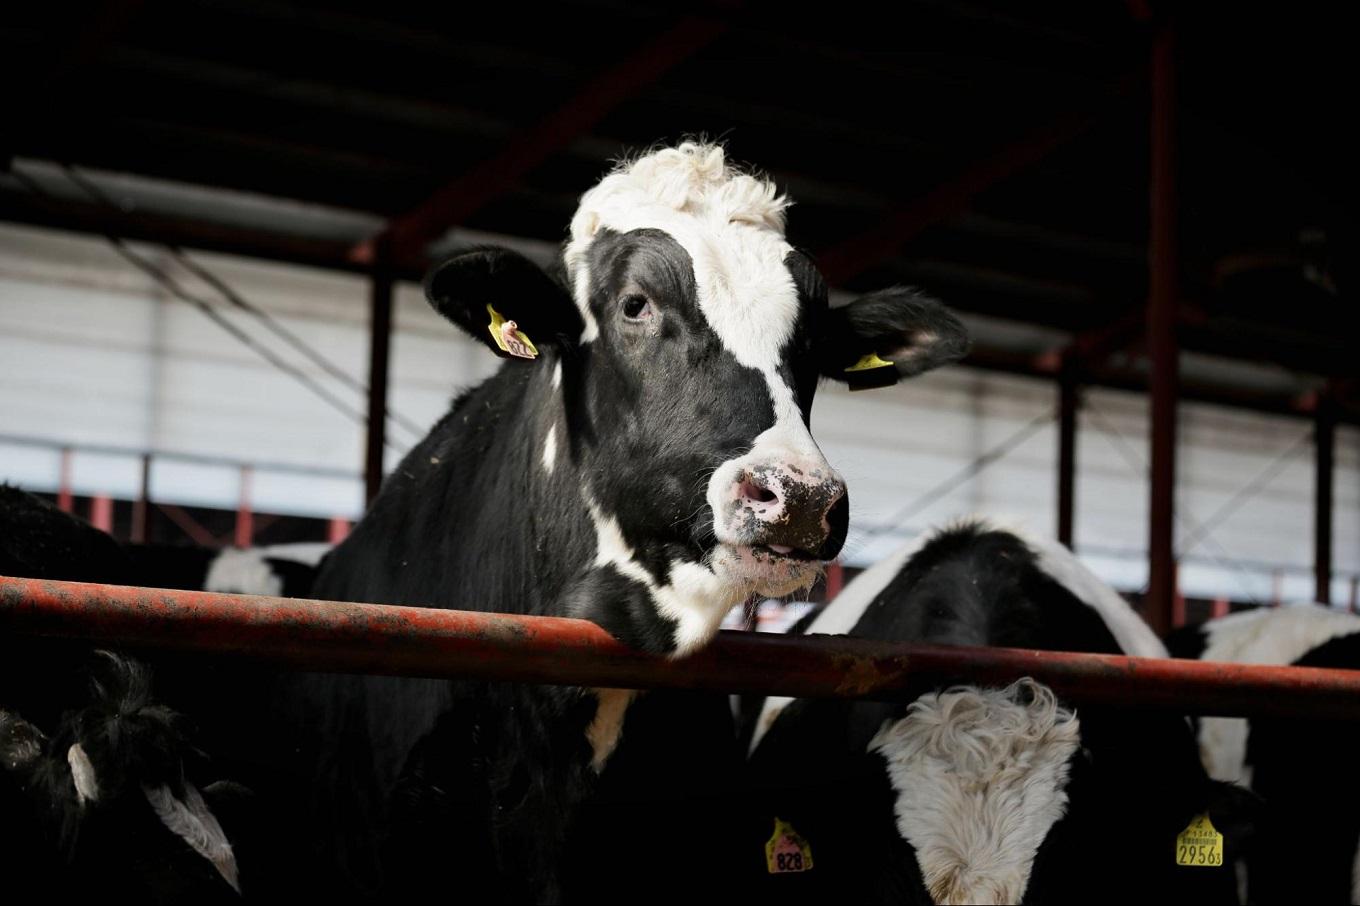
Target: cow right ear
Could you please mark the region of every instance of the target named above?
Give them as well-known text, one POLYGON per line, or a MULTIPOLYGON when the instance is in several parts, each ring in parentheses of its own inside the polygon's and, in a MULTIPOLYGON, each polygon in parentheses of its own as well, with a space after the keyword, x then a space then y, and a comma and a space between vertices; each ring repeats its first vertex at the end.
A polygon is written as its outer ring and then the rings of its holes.
POLYGON ((424 281, 425 295, 434 309, 500 356, 532 359, 538 356, 540 346, 564 346, 576 343, 585 325, 570 294, 542 269, 521 254, 503 248, 479 248, 458 253, 433 267, 424 281))

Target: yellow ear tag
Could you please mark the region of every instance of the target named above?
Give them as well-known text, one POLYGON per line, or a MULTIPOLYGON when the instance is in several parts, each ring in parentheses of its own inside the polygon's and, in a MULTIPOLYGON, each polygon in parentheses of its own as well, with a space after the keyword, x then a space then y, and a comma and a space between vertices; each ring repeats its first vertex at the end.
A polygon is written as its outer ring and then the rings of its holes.
POLYGON ((893 366, 893 362, 884 360, 878 357, 876 353, 871 353, 862 357, 854 364, 844 369, 845 372, 855 372, 893 366))
POLYGON ((768 873, 772 874, 804 872, 813 869, 813 864, 810 846, 789 824, 776 817, 773 834, 764 846, 768 873))
POLYGON ((1214 827, 1206 813, 1194 818, 1190 824, 1176 837, 1176 864, 1180 866, 1192 866, 1215 867, 1223 865, 1223 836, 1214 827))
POLYGON ((515 321, 505 319, 489 302, 486 306, 491 318, 488 328, 497 346, 504 352, 512 356, 532 360, 538 356, 538 351, 526 334, 519 330, 515 321))

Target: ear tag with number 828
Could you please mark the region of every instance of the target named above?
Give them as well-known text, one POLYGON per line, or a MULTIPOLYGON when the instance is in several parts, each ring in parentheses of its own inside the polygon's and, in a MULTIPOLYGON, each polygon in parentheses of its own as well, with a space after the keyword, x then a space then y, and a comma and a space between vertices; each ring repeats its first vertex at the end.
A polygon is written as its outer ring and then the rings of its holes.
POLYGON ((768 872, 772 874, 801 872, 811 870, 813 866, 810 846, 794 829, 791 825, 776 817, 772 836, 765 845, 765 852, 768 872))
POLYGON ((1176 865, 1183 866, 1219 867, 1223 865, 1223 835, 1216 830, 1206 813, 1195 817, 1176 839, 1176 865))
POLYGON ((499 349, 511 356, 532 360, 538 356, 538 351, 526 334, 519 330, 515 321, 506 319, 489 302, 486 307, 491 317, 488 329, 499 349))

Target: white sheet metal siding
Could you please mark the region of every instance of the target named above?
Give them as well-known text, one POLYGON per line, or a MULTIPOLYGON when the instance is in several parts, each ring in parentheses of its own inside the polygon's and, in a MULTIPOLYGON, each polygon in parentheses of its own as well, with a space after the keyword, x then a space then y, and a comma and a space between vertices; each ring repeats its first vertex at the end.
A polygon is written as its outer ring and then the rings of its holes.
MULTIPOLYGON (((92 444, 282 464, 321 473, 256 469, 252 483, 253 506, 260 511, 354 518, 360 512, 363 429, 114 255, 105 243, 47 231, 0 225, 0 433, 75 445, 92 444)), ((852 530, 845 559, 854 566, 870 564, 911 534, 963 514, 984 513, 1018 519, 1040 532, 1054 532, 1056 430, 1049 422, 977 477, 893 527, 884 523, 1057 404, 1051 383, 948 368, 890 389, 852 394, 838 385, 824 384, 813 417, 814 434, 851 486, 852 530)), ((1285 598, 1308 598, 1312 589, 1312 453, 1307 422, 1188 404, 1182 407, 1178 485, 1181 540, 1293 446, 1278 475, 1204 539, 1183 552, 1182 585, 1188 595, 1270 600, 1279 570, 1285 598)), ((1079 552, 1105 577, 1122 589, 1138 590, 1145 580, 1147 408, 1140 395, 1090 390, 1079 433, 1076 533, 1079 552)), ((367 285, 360 277, 195 253, 195 258, 361 382, 367 363, 367 285)), ((498 360, 431 312, 414 286, 397 290, 390 408, 425 428, 443 413, 454 393, 493 372, 498 360)), ((1349 575, 1360 572, 1360 431, 1338 431, 1334 600, 1349 600, 1349 575)), ((234 508, 240 481, 236 468, 157 459, 151 489, 154 500, 234 508)), ((135 497, 140 472, 136 456, 79 453, 72 478, 77 493, 135 497)), ((258 340, 363 412, 365 401, 177 269, 162 252, 146 251, 258 340)), ((56 490, 60 466, 57 451, 0 443, 0 478, 41 492, 56 490)), ((416 438, 392 424, 388 467, 416 438)))

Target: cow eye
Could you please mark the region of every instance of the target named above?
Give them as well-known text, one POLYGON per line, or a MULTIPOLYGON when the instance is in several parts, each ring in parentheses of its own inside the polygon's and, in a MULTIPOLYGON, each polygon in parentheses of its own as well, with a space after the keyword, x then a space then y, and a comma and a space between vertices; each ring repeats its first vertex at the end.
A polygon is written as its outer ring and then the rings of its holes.
POLYGON ((625 317, 630 320, 639 321, 645 320, 651 317, 653 313, 653 306, 648 298, 639 294, 630 294, 622 299, 622 310, 625 317))

